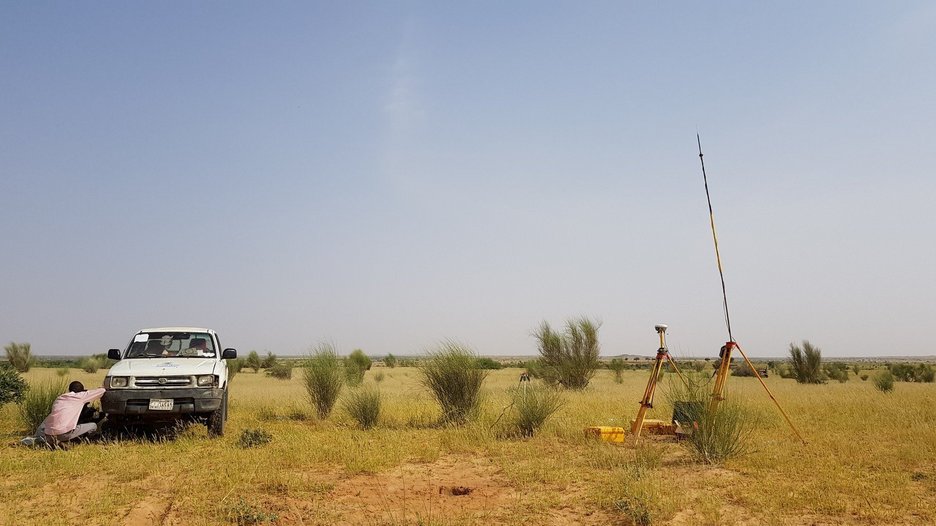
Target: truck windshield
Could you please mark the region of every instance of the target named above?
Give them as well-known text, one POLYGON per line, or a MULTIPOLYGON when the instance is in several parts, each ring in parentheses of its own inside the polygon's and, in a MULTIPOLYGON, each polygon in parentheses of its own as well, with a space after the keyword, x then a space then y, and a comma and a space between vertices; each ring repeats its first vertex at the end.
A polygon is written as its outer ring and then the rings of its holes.
POLYGON ((137 334, 129 346, 126 356, 128 358, 169 357, 193 357, 198 358, 215 357, 215 349, 211 335, 206 333, 157 332, 155 333, 145 333, 137 334))

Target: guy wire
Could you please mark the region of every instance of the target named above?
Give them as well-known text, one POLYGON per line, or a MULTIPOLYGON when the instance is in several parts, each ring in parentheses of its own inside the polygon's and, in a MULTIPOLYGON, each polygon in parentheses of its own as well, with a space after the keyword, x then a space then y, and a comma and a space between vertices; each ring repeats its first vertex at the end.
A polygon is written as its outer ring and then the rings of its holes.
POLYGON ((710 219, 710 224, 713 236, 715 250, 723 297, 724 314, 730 342, 735 342, 732 335, 724 275, 720 255, 717 234, 715 226, 713 210, 709 190, 701 145, 700 135, 697 132, 697 141, 702 172, 710 219))

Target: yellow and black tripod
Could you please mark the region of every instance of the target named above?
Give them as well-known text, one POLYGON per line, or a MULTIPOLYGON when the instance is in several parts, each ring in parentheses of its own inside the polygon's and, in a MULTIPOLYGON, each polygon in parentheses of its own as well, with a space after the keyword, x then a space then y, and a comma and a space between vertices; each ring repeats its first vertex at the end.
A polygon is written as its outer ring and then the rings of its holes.
POLYGON ((686 381, 675 362, 670 355, 665 342, 665 334, 668 326, 664 324, 656 324, 655 329, 659 336, 660 344, 643 397, 640 403, 640 407, 636 418, 632 424, 631 431, 631 435, 634 436, 634 444, 638 441, 643 428, 646 412, 653 407, 653 400, 656 387, 665 361, 667 361, 678 375, 685 385, 689 386, 686 381))

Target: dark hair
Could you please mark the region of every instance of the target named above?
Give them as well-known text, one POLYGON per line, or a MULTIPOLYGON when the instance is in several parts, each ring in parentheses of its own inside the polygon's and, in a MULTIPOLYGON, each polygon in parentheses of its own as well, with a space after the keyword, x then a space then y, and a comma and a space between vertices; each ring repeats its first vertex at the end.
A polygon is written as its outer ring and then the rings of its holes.
POLYGON ((79 392, 84 392, 85 390, 84 386, 83 385, 80 381, 74 381, 70 383, 68 388, 70 392, 78 393, 79 392))

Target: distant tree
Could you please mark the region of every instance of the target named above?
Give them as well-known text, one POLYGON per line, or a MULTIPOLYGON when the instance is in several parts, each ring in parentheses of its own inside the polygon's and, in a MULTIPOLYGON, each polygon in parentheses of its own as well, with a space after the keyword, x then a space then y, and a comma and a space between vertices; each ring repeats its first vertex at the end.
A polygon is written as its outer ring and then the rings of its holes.
POLYGON ((388 354, 383 360, 386 366, 392 368, 394 368, 397 364, 397 358, 392 354, 388 354))
POLYGON ((249 354, 244 365, 249 368, 253 369, 256 374, 262 367, 261 360, 257 352, 252 350, 249 354))
POLYGON ((478 368, 486 370, 498 370, 504 367, 497 361, 491 358, 487 357, 478 357, 478 368))
POLYGON ((614 374, 614 381, 617 383, 623 383, 623 378, 622 374, 624 369, 624 364, 622 359, 618 358, 613 358, 609 363, 609 368, 614 374))
POLYGON ((852 369, 855 374, 855 375, 859 375, 861 370, 860 364, 856 363, 852 365, 852 369))

